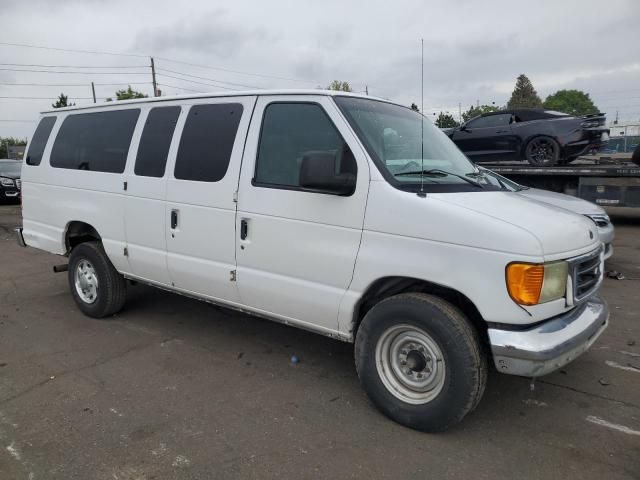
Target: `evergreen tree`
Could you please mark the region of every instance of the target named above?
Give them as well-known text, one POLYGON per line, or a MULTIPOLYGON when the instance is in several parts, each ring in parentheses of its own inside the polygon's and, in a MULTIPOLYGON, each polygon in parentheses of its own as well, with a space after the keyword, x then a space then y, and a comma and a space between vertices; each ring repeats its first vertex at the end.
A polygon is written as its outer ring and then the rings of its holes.
POLYGON ((417 112, 419 112, 420 111, 418 107, 415 103, 412 103, 410 107, 412 111, 413 110, 417 112))
POLYGON ((67 96, 62 93, 61 93, 56 101, 52 106, 54 108, 61 108, 69 106, 73 106, 76 104, 72 103, 68 103, 68 96, 67 96))
POLYGON ((511 97, 506 107, 510 109, 519 108, 543 108, 542 102, 532 84, 526 75, 522 74, 517 78, 515 87, 511 97))

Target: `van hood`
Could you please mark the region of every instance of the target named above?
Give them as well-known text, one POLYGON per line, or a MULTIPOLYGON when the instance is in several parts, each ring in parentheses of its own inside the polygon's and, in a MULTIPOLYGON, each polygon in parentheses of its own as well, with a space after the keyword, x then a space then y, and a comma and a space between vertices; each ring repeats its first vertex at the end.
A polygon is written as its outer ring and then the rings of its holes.
POLYGON ((554 255, 573 251, 591 246, 596 247, 599 241, 597 229, 593 222, 584 216, 550 204, 534 200, 515 192, 476 192, 449 194, 431 194, 439 200, 510 224, 521 229, 525 230, 538 240, 543 256, 554 255))
POLYGON ((517 194, 521 196, 568 210, 583 215, 603 215, 607 213, 602 208, 595 204, 579 198, 568 195, 535 188, 528 188, 523 190, 518 191, 517 194))

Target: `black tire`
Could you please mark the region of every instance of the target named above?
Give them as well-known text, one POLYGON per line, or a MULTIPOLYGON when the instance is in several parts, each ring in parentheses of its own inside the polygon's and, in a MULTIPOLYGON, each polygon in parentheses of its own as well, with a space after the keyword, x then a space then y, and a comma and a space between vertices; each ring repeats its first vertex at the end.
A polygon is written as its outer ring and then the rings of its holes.
POLYGON ((118 273, 104 251, 102 244, 96 240, 79 244, 71 251, 68 268, 68 280, 71 293, 80 310, 86 315, 95 318, 103 318, 114 314, 121 310, 126 300, 126 281, 122 275, 118 273), (91 301, 84 300, 76 287, 76 273, 82 261, 83 266, 89 265, 92 269, 93 274, 97 279, 95 291, 91 301))
POLYGON ((538 166, 550 166, 555 165, 559 162, 560 152, 560 146, 553 138, 544 136, 540 136, 530 139, 525 148, 525 158, 531 165, 538 166))
MULTIPOLYGON (((376 305, 367 313, 358 330, 355 345, 355 362, 360 382, 368 396, 379 410, 394 421, 411 428, 427 432, 444 431, 460 421, 477 406, 484 392, 487 379, 487 359, 482 350, 479 335, 459 309, 438 297, 420 293, 406 293, 387 298, 376 305), (380 370, 384 370, 378 356, 377 348, 380 341, 380 352, 390 330, 407 326, 427 334, 438 346, 443 357, 444 364, 436 362, 435 366, 444 365, 443 378, 440 382, 441 387, 427 403, 411 403, 400 398, 385 385, 390 375, 381 375, 380 370)), ((431 369, 425 372, 437 372, 431 363, 431 369)), ((387 367, 391 370, 391 359, 387 367)))

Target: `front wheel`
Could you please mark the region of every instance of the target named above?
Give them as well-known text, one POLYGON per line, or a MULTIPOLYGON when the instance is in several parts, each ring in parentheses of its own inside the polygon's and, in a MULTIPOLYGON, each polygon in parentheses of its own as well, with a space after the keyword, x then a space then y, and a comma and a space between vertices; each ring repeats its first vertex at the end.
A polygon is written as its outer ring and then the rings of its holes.
POLYGON ((68 268, 68 279, 71 292, 76 303, 82 312, 90 317, 101 318, 117 313, 123 307, 126 297, 126 281, 123 276, 118 273, 106 254, 101 243, 96 241, 80 243, 71 251, 68 268))
POLYGON ((462 313, 451 304, 435 296, 419 293, 408 293, 391 297, 374 306, 365 316, 356 336, 355 353, 356 367, 362 386, 376 407, 393 420, 408 427, 429 432, 443 431, 457 423, 478 405, 484 391, 487 375, 487 360, 481 351, 480 340, 476 332, 462 313))
POLYGON ((527 160, 531 165, 540 166, 547 166, 556 165, 559 160, 560 148, 557 142, 553 139, 549 137, 544 137, 535 137, 528 142, 525 148, 525 156, 527 160))

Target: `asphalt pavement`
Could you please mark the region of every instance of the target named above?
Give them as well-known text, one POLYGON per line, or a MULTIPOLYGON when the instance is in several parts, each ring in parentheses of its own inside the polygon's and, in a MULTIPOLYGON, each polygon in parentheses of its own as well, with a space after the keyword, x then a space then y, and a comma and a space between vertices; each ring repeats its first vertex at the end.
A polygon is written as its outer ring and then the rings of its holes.
POLYGON ((451 431, 435 435, 416 432, 393 423, 375 410, 358 385, 351 345, 145 286, 130 287, 124 311, 109 320, 94 320, 81 315, 69 294, 66 274, 52 274, 52 267, 65 259, 16 244, 11 229, 21 223, 19 206, 0 206, 0 479, 103 479, 107 480, 315 478, 350 479, 639 479, 640 471, 640 213, 613 211, 617 233, 614 255, 606 267, 624 275, 625 280, 605 279, 602 292, 611 309, 610 326, 590 351, 562 370, 536 381, 491 372, 486 393, 477 410, 451 431), (292 355, 298 356, 301 363, 291 364, 292 355))

